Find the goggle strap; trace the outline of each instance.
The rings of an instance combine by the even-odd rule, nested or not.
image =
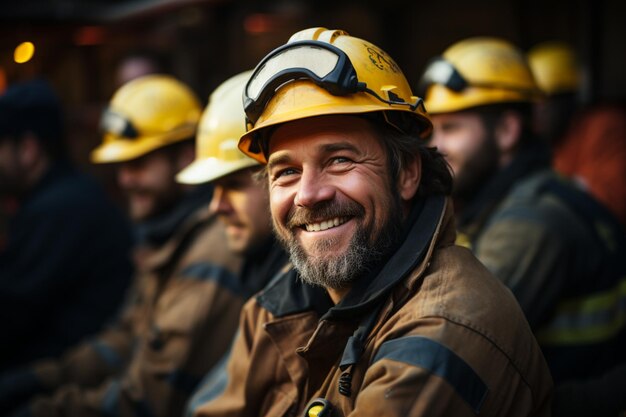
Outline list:
[[[422,99],[418,97],[414,103],[407,102],[403,99],[391,91],[388,91],[389,100],[383,98],[374,91],[370,89],[366,87],[361,91],[363,91],[373,96],[380,101],[390,105],[402,105],[409,106],[410,110],[415,111],[419,107],[422,102]]]

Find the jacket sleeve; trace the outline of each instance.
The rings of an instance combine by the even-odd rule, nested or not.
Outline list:
[[[77,384],[84,387],[95,387],[108,377],[121,372],[127,364],[132,352],[133,342],[133,335],[126,326],[117,326],[103,332],[95,338],[86,341],[70,351],[58,360],[51,359],[37,362],[31,369],[39,382],[45,390],[50,391],[66,384]]]
[[[202,404],[194,404],[193,416],[197,417],[206,416],[216,417],[256,415],[248,412],[250,407],[255,407],[253,399],[248,397],[249,393],[251,372],[251,360],[255,330],[255,314],[250,301],[244,308],[240,322],[239,329],[234,340],[230,355],[227,359],[222,372],[215,375],[209,386],[202,387]],[[254,373],[257,377],[259,373]]]
[[[231,342],[241,307],[241,299],[212,280],[195,280],[178,276],[172,279],[180,280],[177,290],[166,298],[176,299],[163,314],[155,316],[147,333],[137,339],[130,362],[121,375],[109,379],[95,389],[88,389],[74,385],[64,386],[51,397],[36,399],[31,405],[32,415],[39,417],[64,415],[68,416],[113,415],[123,417],[138,416],[160,416],[181,415],[185,404],[202,377],[223,355]]]
[[[348,416],[352,417],[387,416],[391,417],[426,416],[432,417],[441,416],[474,416],[479,413],[487,392],[487,387],[480,377],[456,354],[438,343],[422,337],[412,337],[408,336],[389,341],[382,345],[367,370],[353,410]]]
[[[563,289],[571,275],[569,272],[572,265],[573,256],[564,237],[540,220],[510,218],[496,221],[486,229],[477,242],[475,253],[477,258],[499,279],[512,291],[523,310],[531,328],[536,329],[548,319],[557,301],[561,298]]]
[[[545,398],[533,398],[534,393],[511,363],[507,356],[469,336],[464,339],[467,345],[456,351],[436,340],[418,335],[408,335],[395,339],[389,340],[381,345],[367,369],[353,409],[347,416],[354,417],[419,417],[491,415],[522,416],[549,416],[549,401]],[[489,359],[480,358],[480,363],[469,360],[469,356],[480,356],[480,352]],[[472,350],[476,351],[467,355]]]

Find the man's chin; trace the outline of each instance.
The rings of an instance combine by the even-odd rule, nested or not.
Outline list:
[[[148,221],[155,216],[154,210],[150,207],[144,206],[134,206],[131,204],[130,210],[130,214],[131,219],[135,222],[143,222]]]

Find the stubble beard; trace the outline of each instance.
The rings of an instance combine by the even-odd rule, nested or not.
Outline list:
[[[466,162],[464,166],[455,176],[453,190],[453,197],[462,202],[467,202],[472,200],[480,190],[498,170],[498,164],[499,152],[493,132],[488,132],[484,142]]]
[[[322,255],[311,255],[300,245],[290,227],[286,231],[282,231],[274,224],[275,233],[281,243],[289,253],[291,262],[299,274],[301,280],[311,285],[334,289],[341,289],[349,287],[357,280],[379,265],[396,246],[402,233],[402,219],[399,198],[391,198],[385,221],[377,231],[375,224],[365,225],[360,219],[364,218],[365,208],[354,202],[346,203],[326,202],[314,207],[313,209],[297,208],[291,212],[286,223],[291,226],[306,223],[312,223],[314,219],[325,219],[337,217],[352,217],[357,221],[356,230],[346,250],[338,253],[336,249],[338,242],[337,238],[318,239],[314,244],[311,252]]]

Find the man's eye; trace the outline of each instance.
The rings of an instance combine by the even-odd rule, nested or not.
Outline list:
[[[276,171],[275,174],[274,172],[273,178],[276,179],[283,177],[284,177],[295,174],[296,172],[296,170],[292,168],[287,168]]]
[[[339,157],[334,157],[331,159],[331,163],[334,164],[339,164],[352,162],[349,158],[341,156],[337,156]]]

